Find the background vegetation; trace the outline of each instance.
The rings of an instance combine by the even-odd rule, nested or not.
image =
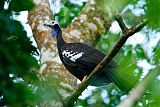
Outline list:
[[[34,4],[29,0],[11,0],[1,0],[0,3],[0,106],[34,106],[39,105],[39,102],[45,102],[44,99],[49,100],[55,97],[46,92],[44,87],[50,87],[49,82],[45,83],[42,82],[36,74],[39,67],[38,60],[34,57],[39,55],[36,47],[32,45],[32,42],[28,36],[27,38],[27,33],[24,28],[20,22],[13,18],[14,15],[18,15],[22,11],[27,11],[33,8]],[[134,75],[141,80],[148,71],[158,65],[160,61],[160,5],[160,0],[132,0],[126,8],[124,13],[123,18],[127,26],[135,25],[136,23],[140,22],[143,17],[149,20],[149,24],[139,33],[135,37],[143,39],[138,43],[138,39],[132,38],[126,43],[118,54],[115,59],[119,65],[121,67],[127,71]],[[117,105],[120,101],[127,96],[113,84],[104,87],[96,88],[88,92],[87,96],[80,97],[78,101],[75,105],[75,107],[84,107],[88,106],[103,107],[113,107]],[[67,27],[71,22],[74,18],[78,17],[84,6],[86,2],[81,2],[81,5],[76,4],[73,0],[60,0],[61,8],[58,13],[54,14],[62,27]],[[134,107],[146,107],[144,106],[156,107],[160,105],[160,81],[158,77],[157,77],[140,101]],[[119,30],[114,31],[114,26],[119,27],[114,22],[112,26],[107,34],[102,36],[98,43],[95,45],[98,49],[107,54],[106,50],[110,50],[114,45],[121,33]],[[45,92],[45,95],[41,95],[44,93]]]

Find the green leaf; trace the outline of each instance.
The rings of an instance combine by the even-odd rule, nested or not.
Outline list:
[[[0,3],[0,11],[4,10],[4,7],[3,9],[4,5],[4,4],[6,0],[1,0]]]
[[[159,64],[160,60],[160,40],[157,45],[153,50],[154,54],[153,57],[153,61],[155,64]]]
[[[122,12],[122,11],[130,2],[130,0],[95,0],[96,4],[100,7],[98,8],[101,8],[103,13],[107,15],[109,16],[107,17],[111,17],[111,18],[118,14]]]
[[[146,4],[147,2],[146,7],[147,7],[146,10],[146,17],[149,21],[149,27],[152,29],[156,29],[160,31],[160,0],[146,0]]]
[[[9,7],[9,10],[14,10],[12,11],[18,12],[27,10],[31,10],[35,5],[33,4],[31,0],[11,0]]]
[[[142,17],[140,16],[135,16],[131,10],[127,10],[123,15],[123,19],[125,20],[125,24],[130,27],[138,24],[142,21]]]
[[[135,48],[136,54],[138,59],[148,59],[146,54],[144,50],[140,44],[138,44]]]
[[[56,18],[58,18],[58,21],[62,28],[63,27],[67,27],[67,25],[69,25],[74,18],[78,16],[85,4],[85,2],[83,2],[83,5],[79,5],[71,3],[69,0],[67,0],[69,1],[66,0],[62,1],[63,6],[64,5],[61,9],[59,13],[55,14]]]

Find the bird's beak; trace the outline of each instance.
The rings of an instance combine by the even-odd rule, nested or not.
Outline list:
[[[44,23],[44,26],[52,27],[52,25],[50,24]]]

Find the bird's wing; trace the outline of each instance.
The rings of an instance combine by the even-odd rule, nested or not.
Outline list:
[[[83,73],[86,74],[86,73],[89,74],[95,67],[105,56],[103,53],[96,49],[88,45],[79,43],[69,43],[63,47],[62,48],[63,61],[69,66],[76,66],[80,69],[82,69]],[[85,71],[86,70],[88,71]]]

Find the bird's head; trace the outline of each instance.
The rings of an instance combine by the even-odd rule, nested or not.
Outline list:
[[[46,23],[43,25],[50,27],[52,30],[52,37],[54,37],[58,35],[61,31],[61,29],[58,23],[54,21],[50,22],[52,23]]]

